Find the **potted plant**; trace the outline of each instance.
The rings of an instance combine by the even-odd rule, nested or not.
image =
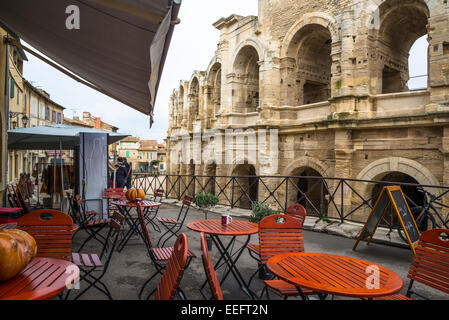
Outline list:
[[[251,207],[252,211],[252,213],[249,219],[249,221],[254,223],[258,223],[264,218],[271,215],[278,213],[278,211],[272,210],[269,206],[264,203],[260,202],[254,202]],[[258,266],[259,274],[259,278],[262,280],[267,280],[272,279],[272,275],[268,270],[265,264],[261,264],[259,261]]]
[[[201,192],[194,196],[193,202],[203,211],[205,215],[205,217],[206,221],[208,217],[207,215],[210,210],[210,208],[215,206],[219,203],[219,198],[213,194]],[[210,251],[212,248],[212,240],[209,235],[206,235],[206,239],[208,248]]]

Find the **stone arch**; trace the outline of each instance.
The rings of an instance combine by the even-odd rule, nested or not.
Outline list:
[[[189,83],[188,100],[189,108],[189,116],[191,117],[191,121],[189,121],[189,125],[199,116],[200,110],[200,84],[199,79],[198,77],[194,75],[191,79]]]
[[[234,205],[240,208],[247,209],[251,209],[251,204],[258,201],[258,194],[259,190],[256,166],[245,161],[244,163],[234,165],[231,172],[231,176],[236,177],[233,186],[234,186],[232,190],[233,195],[231,195],[235,202]]]
[[[232,64],[230,65],[234,66],[237,58],[240,52],[243,48],[248,46],[253,47],[256,51],[260,61],[263,61],[265,56],[264,51],[264,47],[261,41],[256,38],[249,38],[239,43],[234,52],[231,60]]]
[[[388,173],[397,172],[405,174],[416,180],[419,184],[437,186],[441,185],[437,178],[433,175],[431,171],[416,161],[410,159],[397,157],[391,157],[378,160],[373,162],[364,168],[357,176],[356,180],[381,181]],[[356,189],[360,191],[360,195],[365,199],[370,199],[375,183],[363,183],[361,182],[356,184]],[[433,193],[436,193],[436,190],[428,190]]]
[[[232,81],[231,79],[232,87],[232,98],[234,111],[241,113],[255,112],[259,104],[260,82],[259,68],[260,60],[260,54],[255,46],[247,44],[237,51],[232,65],[233,66]]]
[[[290,164],[284,171],[284,175],[287,175],[291,177],[288,181],[288,186],[286,190],[286,196],[288,200],[288,205],[295,203],[300,203],[307,209],[308,214],[316,216],[323,216],[327,215],[328,190],[324,186],[325,182],[319,178],[324,178],[328,176],[330,172],[330,168],[317,159],[310,157],[303,157]]]
[[[209,100],[208,108],[208,112],[213,113],[208,115],[211,116],[219,112],[221,107],[222,77],[222,64],[218,59],[214,59],[208,69],[206,76],[206,80],[208,87],[208,102]]]
[[[335,27],[332,23],[330,17],[321,13],[310,14],[299,21],[290,29],[283,41],[281,52],[281,73],[282,83],[281,96],[284,104],[289,105],[302,105],[325,101],[331,97],[331,86],[333,62],[332,57],[333,44],[337,36]]]
[[[378,7],[376,13],[378,19],[377,24],[374,28],[376,30],[378,54],[377,69],[379,79],[377,89],[377,93],[390,93],[408,91],[407,83],[409,80],[409,53],[412,46],[418,39],[428,34],[428,26],[430,14],[429,8],[424,0],[385,0]]]
[[[283,176],[291,176],[294,171],[299,168],[311,168],[318,172],[320,175],[324,177],[328,177],[332,175],[331,168],[328,166],[323,162],[318,159],[311,157],[305,156],[299,158],[295,160],[284,169],[282,173]]]
[[[306,13],[299,21],[292,25],[292,26],[286,34],[282,42],[281,49],[281,59],[289,56],[288,50],[292,41],[295,36],[301,29],[307,25],[312,24],[320,25],[325,28],[329,30],[331,34],[332,42],[336,42],[340,40],[338,30],[337,21],[329,15],[325,13],[319,12]]]

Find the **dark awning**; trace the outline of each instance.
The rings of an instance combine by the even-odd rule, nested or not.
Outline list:
[[[100,90],[139,111],[152,117],[154,103],[160,79],[181,0],[17,0],[12,1],[0,1],[0,21],[7,28],[42,53]],[[72,12],[66,13],[66,9],[73,4],[79,8],[80,28],[71,30],[66,27],[66,22]]]

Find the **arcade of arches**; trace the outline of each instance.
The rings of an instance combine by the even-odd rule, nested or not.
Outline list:
[[[326,185],[332,193],[323,193],[323,185],[313,183],[322,177],[410,182],[449,187],[449,23],[449,3],[437,0],[352,0],[336,6],[315,1],[289,1],[259,0],[259,15],[246,17],[235,15],[219,19],[212,25],[220,31],[217,49],[206,71],[194,71],[190,81],[181,81],[181,86],[174,91],[169,108],[168,149],[181,150],[182,138],[188,134],[193,139],[193,128],[200,127],[201,132],[211,129],[221,133],[234,129],[257,131],[262,128],[278,129],[278,155],[267,163],[235,165],[237,158],[227,159],[224,152],[245,150],[245,156],[252,147],[248,138],[243,145],[226,145],[223,137],[221,150],[211,145],[215,139],[201,139],[202,150],[214,149],[214,167],[207,158],[196,164],[168,165],[168,173],[193,172],[197,175],[217,176],[217,184],[227,180],[218,176],[244,175],[238,182],[251,188],[249,201],[270,198],[267,190],[254,176],[274,176],[267,185],[275,190],[284,175],[297,176],[290,180],[287,193],[284,186],[275,191],[279,199],[304,203],[309,211],[332,216],[330,198],[341,202],[345,208],[357,208],[361,200],[348,188],[343,195],[332,196],[333,184]],[[419,88],[410,86],[413,66],[423,64],[424,85]],[[369,200],[379,190],[361,185],[357,191]],[[420,58],[410,56],[412,46],[424,37],[426,41],[419,48]],[[415,190],[404,190],[414,202],[421,202]],[[249,207],[242,199],[239,207]],[[449,203],[449,198],[445,197],[442,202]],[[278,206],[271,198],[270,205]],[[225,191],[231,193],[229,185]]]

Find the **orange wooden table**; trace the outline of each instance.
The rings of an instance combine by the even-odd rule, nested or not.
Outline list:
[[[42,300],[51,299],[67,289],[66,282],[75,281],[79,279],[79,268],[74,264],[65,260],[49,258],[42,258],[36,257],[21,273],[8,281],[4,282],[0,282],[0,300]]]
[[[15,229],[17,229],[17,223],[10,223],[6,224],[0,224],[0,230]],[[72,233],[74,233],[79,230],[79,225],[75,224],[73,224],[72,229]]]
[[[319,293],[336,295],[349,297],[369,299],[384,296],[395,294],[401,290],[403,286],[403,281],[399,275],[392,271],[374,263],[349,257],[317,253],[287,253],[274,256],[268,260],[267,267],[276,276],[296,286],[301,293],[300,287],[307,288]]]
[[[130,210],[137,207],[136,202],[131,202],[127,200],[119,200],[111,202],[111,204],[117,207],[121,214],[125,216],[125,220],[130,228],[129,230],[118,245],[118,252],[122,251],[130,239],[133,234],[137,232],[140,236],[144,242],[146,241],[144,236],[139,228],[138,224],[140,223],[138,218],[133,217]],[[159,202],[144,200],[141,202],[141,206],[144,212],[144,215],[146,215],[149,209],[162,206],[163,205]]]
[[[251,235],[258,233],[258,225],[247,221],[239,220],[233,220],[229,225],[222,225],[221,220],[200,220],[187,224],[187,228],[197,232],[209,234],[220,253],[220,258],[214,266],[215,270],[219,269],[222,260],[228,266],[228,270],[224,274],[219,284],[222,285],[231,272],[241,288],[251,299],[255,298],[254,294],[250,290],[247,283],[239,271],[236,265],[237,262],[250,240]],[[234,245],[235,241],[238,236],[247,236],[247,239],[243,246],[239,248],[233,253],[231,252]],[[225,246],[220,239],[220,236],[227,236],[232,237],[231,241]],[[203,289],[207,282],[206,280],[201,287],[200,290],[204,297]]]

